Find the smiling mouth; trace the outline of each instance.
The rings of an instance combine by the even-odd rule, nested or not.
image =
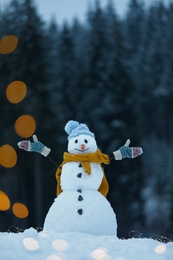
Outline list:
[[[90,149],[88,148],[83,150],[75,148],[75,150],[82,152],[84,152]]]

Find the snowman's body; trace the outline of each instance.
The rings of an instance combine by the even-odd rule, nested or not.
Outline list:
[[[51,230],[55,232],[84,232],[99,235],[116,235],[117,229],[116,216],[110,204],[107,200],[98,190],[102,181],[103,175],[103,171],[100,164],[90,162],[91,172],[90,176],[86,173],[81,163],[82,162],[68,162],[63,165],[61,175],[61,184],[62,192],[55,200],[46,217],[44,225],[44,230]],[[68,152],[72,154],[91,153],[95,152],[97,149],[97,145],[95,140],[92,136],[82,134],[69,140],[68,147]]]

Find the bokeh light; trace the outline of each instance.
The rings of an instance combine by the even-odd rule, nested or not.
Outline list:
[[[158,245],[155,249],[155,253],[160,254],[162,254],[166,252],[166,245],[165,244],[162,244]]]
[[[0,147],[0,164],[5,167],[8,168],[14,167],[17,161],[17,156],[16,152],[13,147],[7,144]]]
[[[27,90],[26,85],[24,82],[20,81],[15,81],[11,82],[8,86],[6,90],[6,96],[9,101],[14,104],[16,104],[20,102],[25,98]]]
[[[46,260],[63,260],[74,259],[72,258],[68,258],[65,254],[60,252],[61,253],[57,252],[59,253],[54,253],[46,258]]]
[[[55,240],[52,242],[52,244],[53,248],[59,251],[66,251],[69,247],[69,245],[65,240],[59,239]]]
[[[37,242],[38,241],[32,238],[24,238],[23,240],[23,244],[25,248],[29,250],[34,251],[38,249],[39,249],[39,243]]]
[[[12,209],[13,214],[17,217],[20,218],[26,218],[29,214],[27,207],[23,204],[21,203],[14,203]]]
[[[16,36],[12,35],[8,35],[8,36],[3,37],[0,42],[0,53],[3,54],[8,54],[14,51],[16,48],[18,44],[18,38]]]
[[[95,249],[91,254],[92,257],[96,260],[109,260],[112,258],[108,255],[107,254],[107,249],[105,248],[100,247],[100,248]]]
[[[10,201],[8,197],[4,192],[0,191],[0,211],[5,211],[9,209],[10,207]]]
[[[52,256],[48,256],[47,259],[48,260],[62,260],[62,258],[56,255],[50,255]]]
[[[20,116],[16,121],[15,124],[15,130],[17,134],[21,137],[27,137],[27,138],[33,135],[36,129],[36,124],[35,120],[32,116],[28,115],[24,115]]]

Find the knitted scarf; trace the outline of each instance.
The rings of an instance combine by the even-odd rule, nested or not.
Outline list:
[[[60,178],[62,167],[65,163],[70,162],[80,162],[82,165],[86,173],[89,175],[91,174],[91,168],[90,164],[91,162],[101,164],[99,165],[103,164],[101,163],[108,164],[110,163],[109,156],[105,154],[104,154],[98,149],[95,153],[79,154],[71,154],[67,152],[64,153],[63,159],[64,159],[60,166],[58,168],[56,172],[56,179],[58,183],[57,186],[57,195],[59,195],[62,191],[60,184]],[[102,180],[102,181],[102,182],[98,190],[103,195],[106,197],[109,187],[105,174]],[[103,172],[104,172],[103,166],[102,168]]]

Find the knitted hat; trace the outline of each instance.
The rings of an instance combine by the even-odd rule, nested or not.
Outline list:
[[[70,120],[65,126],[65,131],[66,131],[68,135],[69,133],[68,140],[69,140],[74,137],[76,137],[83,134],[84,135],[88,135],[92,137],[93,138],[95,138],[94,134],[90,131],[86,124],[82,124],[76,121]]]

